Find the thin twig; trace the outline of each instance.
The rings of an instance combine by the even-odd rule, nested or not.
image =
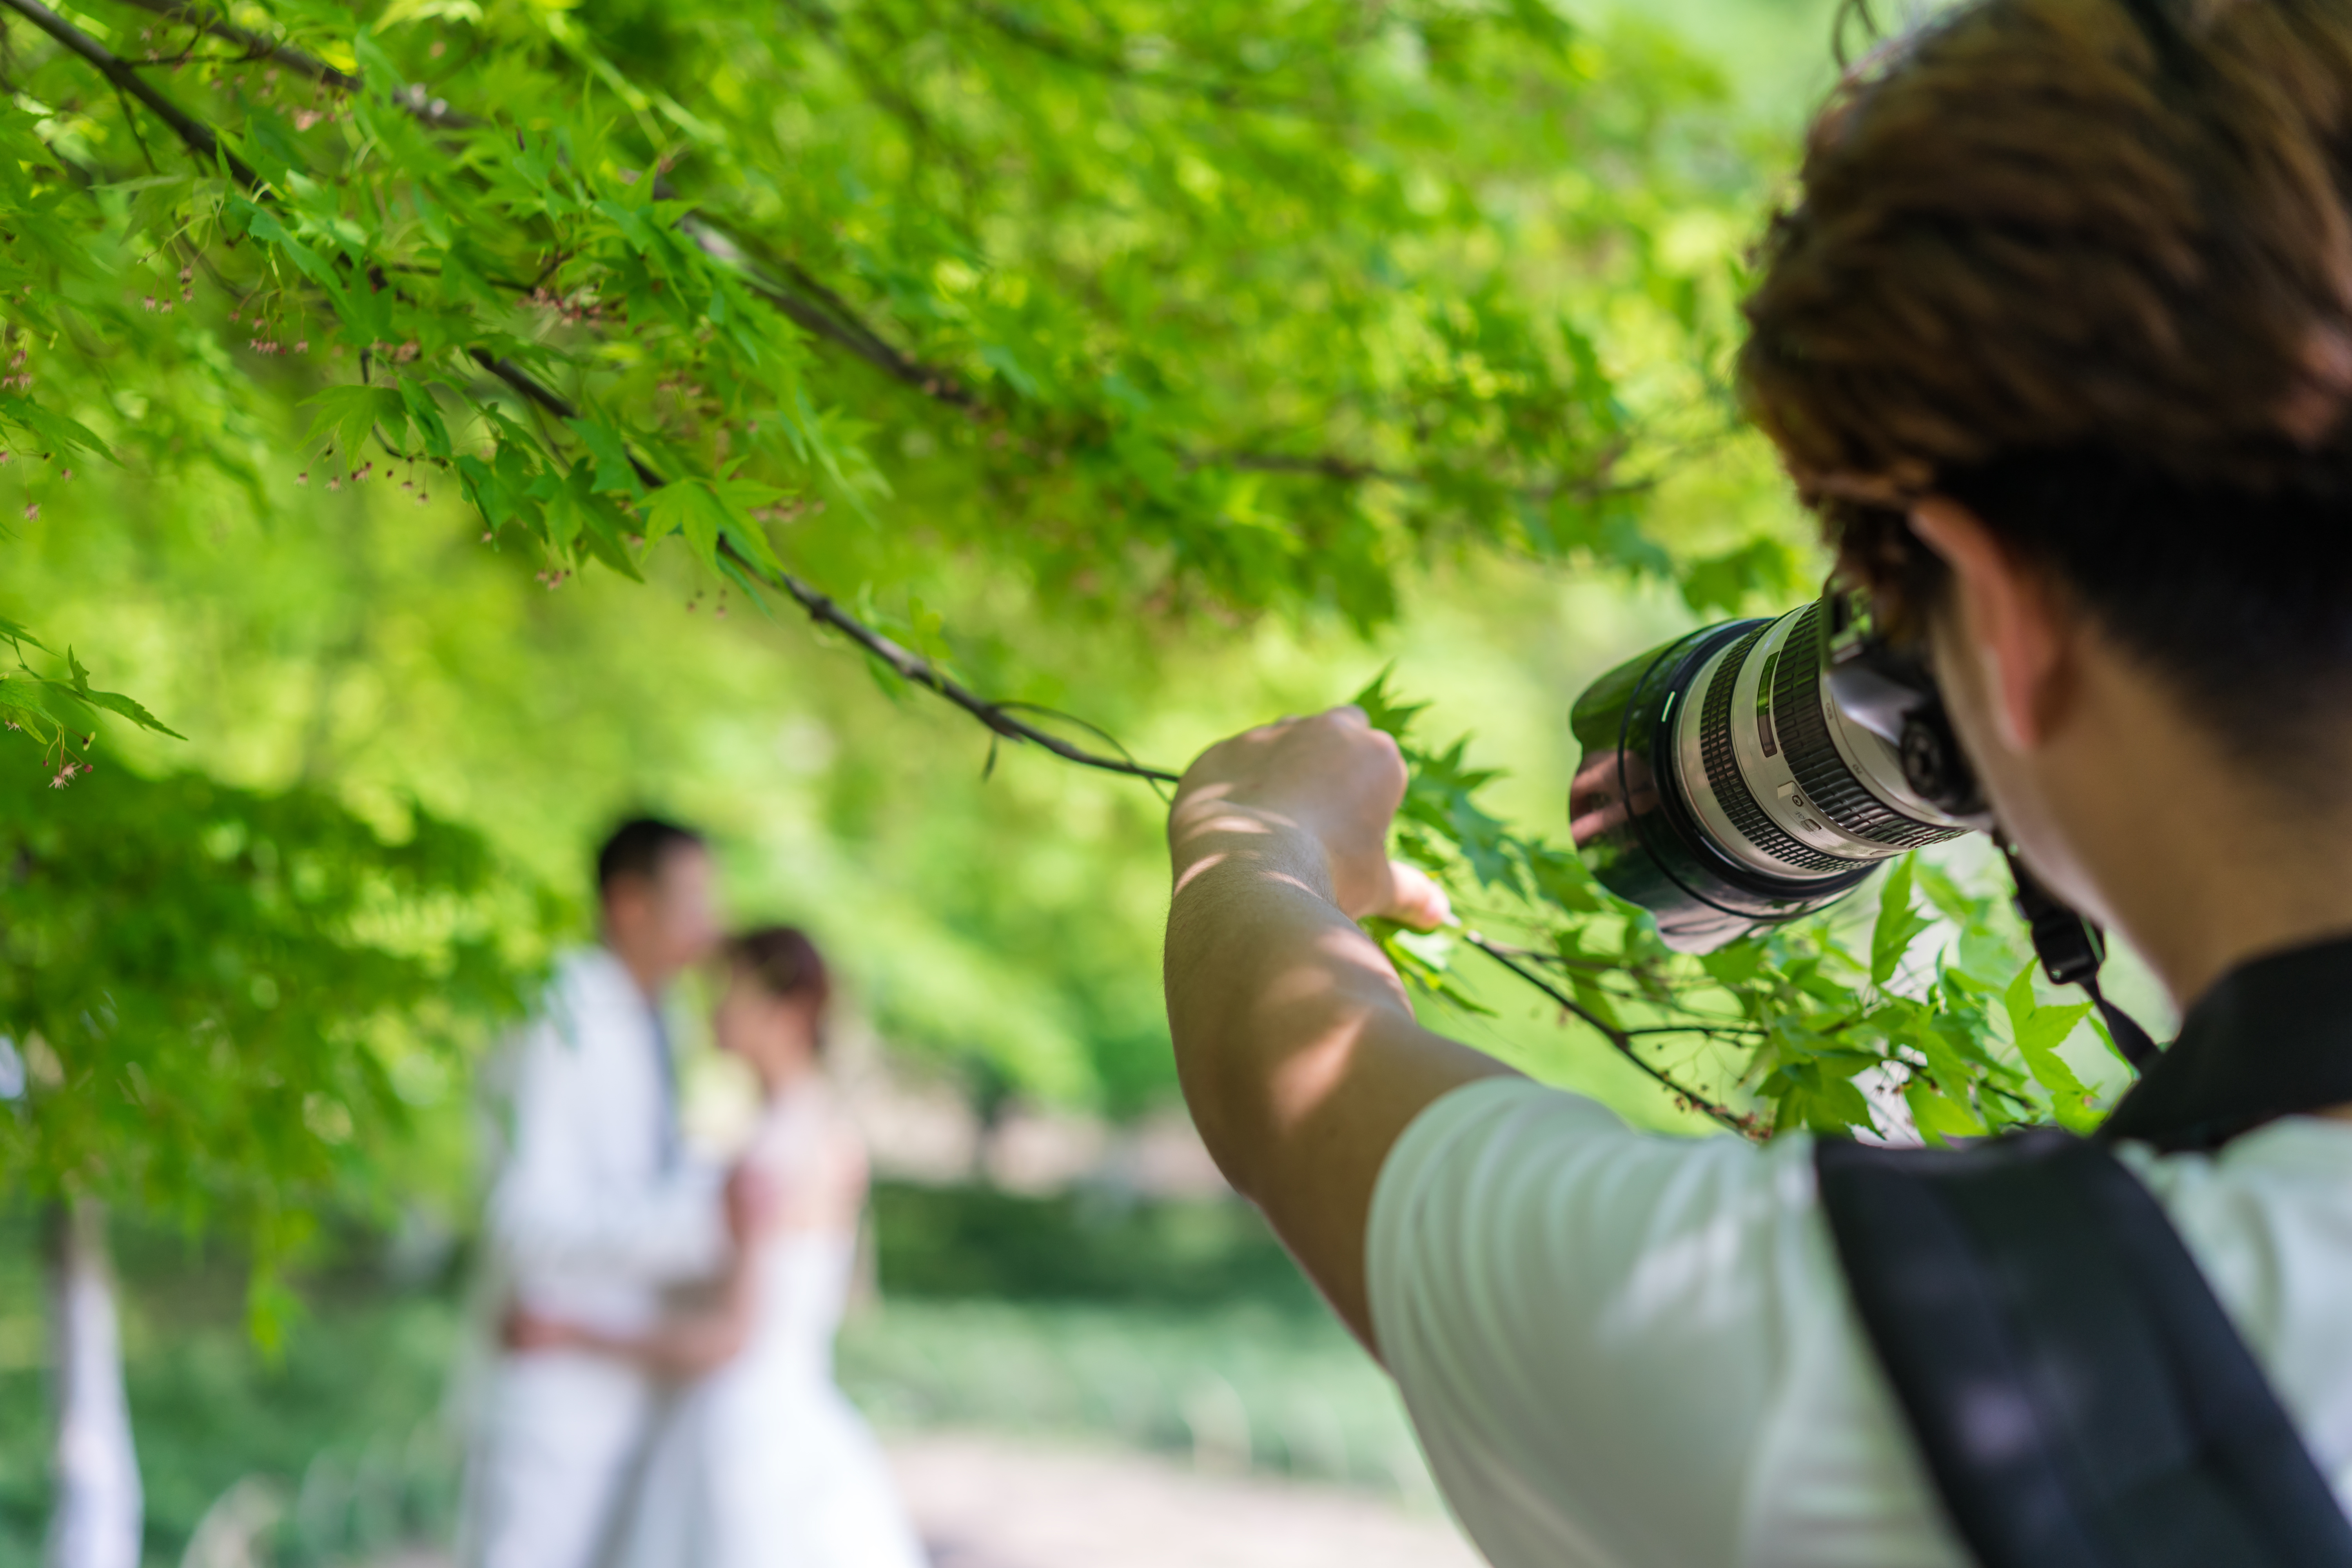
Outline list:
[[[1559,1007],[1601,1034],[1629,1062],[1685,1102],[1731,1131],[1753,1137],[1752,1119],[1744,1118],[1686,1087],[1653,1064],[1643,1059],[1633,1047],[1633,1033],[1612,1025],[1552,985],[1539,974],[1517,963],[1507,951],[1475,932],[1466,935],[1468,942],[1552,1000]],[[1696,1028],[1679,1032],[1706,1033],[1705,1029]]]
[[[1118,48],[1095,47],[1039,26],[1023,16],[992,5],[978,4],[968,6],[970,12],[998,32],[1030,49],[1080,70],[1118,81],[1166,92],[1198,96],[1217,107],[1279,115],[1291,115],[1328,122],[1338,118],[1304,100],[1264,95],[1255,84],[1235,83],[1134,68]]]
[[[0,0],[0,5],[19,15],[101,73],[118,89],[137,100],[163,121],[202,163],[223,164],[238,183],[253,187],[260,183],[254,171],[223,146],[217,134],[145,81],[136,69],[37,0]]]
[[[358,79],[295,47],[278,42],[226,20],[225,16],[205,16],[205,8],[188,0],[120,0],[125,4],[244,47],[251,55],[268,58],[343,92],[355,92],[361,85]]]

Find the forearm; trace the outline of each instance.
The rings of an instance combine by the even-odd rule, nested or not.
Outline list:
[[[713,1302],[665,1319],[657,1327],[641,1333],[622,1335],[583,1328],[575,1331],[581,1347],[628,1361],[666,1376],[698,1376],[732,1359],[745,1344],[754,1304],[748,1270],[740,1267],[730,1270]]]
[[[1371,1341],[1361,1252],[1378,1170],[1396,1138],[1427,1103],[1458,1085],[1509,1069],[1417,1024],[1399,978],[1375,942],[1335,903],[1318,844],[1272,821],[1218,829],[1211,823],[1181,847],[1166,952],[1166,981],[1178,1070],[1192,1115],[1213,1155],[1234,1185],[1256,1202],[1337,1310],[1369,1346]]]
[[[1165,978],[1176,1064],[1188,1103],[1210,1151],[1237,1189],[1256,1197],[1267,1154],[1309,1114],[1319,1094],[1338,1082],[1370,1030],[1417,1028],[1396,974],[1374,942],[1335,904],[1319,846],[1304,834],[1260,822],[1221,833],[1179,876],[1172,901],[1165,955]]]

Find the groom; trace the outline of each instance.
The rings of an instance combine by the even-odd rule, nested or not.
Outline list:
[[[488,1241],[515,1303],[530,1310],[625,1334],[653,1323],[664,1288],[713,1274],[727,1247],[717,1173],[684,1157],[677,1112],[677,1084],[660,1000],[670,981],[713,949],[720,934],[711,858],[698,834],[648,816],[618,826],[597,857],[601,943],[569,956],[515,1055],[510,1143],[488,1206]],[[505,1354],[497,1364],[470,1479],[464,1557],[469,1568],[593,1568],[656,1414],[659,1392],[647,1375],[620,1361],[568,1350]]]

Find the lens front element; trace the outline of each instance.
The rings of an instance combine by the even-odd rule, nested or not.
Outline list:
[[[1670,946],[1706,952],[1760,924],[1791,919],[1826,905],[1860,883],[1881,859],[1968,830],[1913,790],[1895,746],[1841,711],[1824,679],[1821,601],[1767,622],[1729,623],[1694,633],[1612,671],[1579,698],[1570,724],[1585,752],[1570,795],[1571,834],[1598,879],[1619,895],[1653,910]]]

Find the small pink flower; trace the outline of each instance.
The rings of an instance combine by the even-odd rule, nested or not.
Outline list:
[[[37,520],[40,510],[40,502],[31,502],[25,507],[24,516],[27,521]]]
[[[296,482],[299,486],[307,486],[309,479],[308,471],[298,472]]]

